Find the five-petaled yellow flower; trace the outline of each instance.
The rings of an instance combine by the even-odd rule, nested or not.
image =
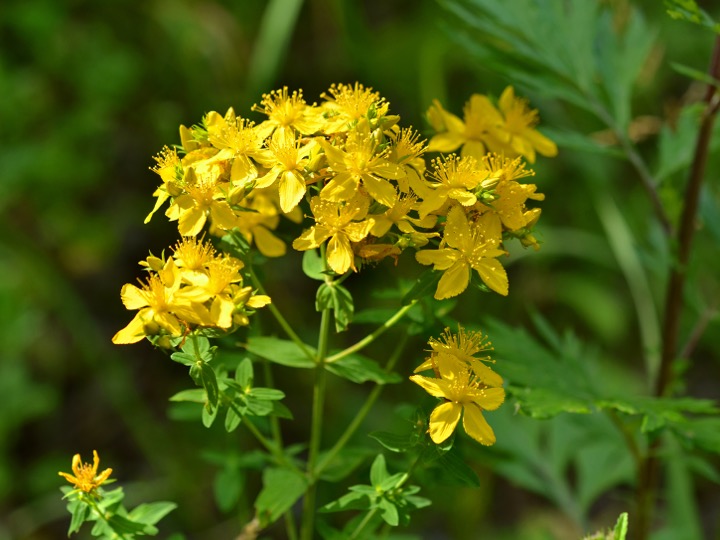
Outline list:
[[[72,475],[68,473],[60,472],[58,474],[74,485],[76,489],[84,492],[90,494],[97,488],[107,481],[112,472],[112,468],[107,468],[98,475],[99,457],[97,451],[93,450],[93,464],[86,463],[82,463],[80,454],[74,454],[72,461]]]
[[[484,445],[493,445],[496,440],[494,432],[481,413],[485,410],[495,410],[504,402],[505,392],[503,388],[485,386],[468,365],[440,362],[438,366],[439,378],[432,378],[419,375],[414,375],[409,378],[435,397],[445,400],[432,411],[429,421],[429,434],[434,443],[440,444],[452,434],[462,416],[464,429],[469,436]]]
[[[416,253],[416,258],[419,263],[425,265],[434,265],[434,269],[444,271],[434,296],[437,299],[451,298],[463,292],[468,286],[472,270],[476,270],[484,283],[491,289],[506,297],[508,293],[508,279],[505,270],[496,258],[505,253],[499,246],[501,239],[499,223],[488,214],[482,215],[476,222],[470,223],[461,207],[455,205],[448,214],[443,241],[448,247],[441,247],[435,250],[421,250]]]

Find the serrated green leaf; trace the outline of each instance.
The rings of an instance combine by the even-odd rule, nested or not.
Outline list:
[[[417,442],[416,438],[411,434],[403,434],[403,435],[386,432],[376,431],[368,434],[368,436],[374,439],[387,449],[394,452],[405,452],[412,448]]]
[[[295,502],[305,493],[307,486],[305,478],[290,470],[277,468],[267,468],[263,473],[263,487],[255,502],[256,512],[263,528],[272,523],[292,507]]]
[[[380,384],[392,384],[401,382],[402,378],[397,373],[389,373],[382,369],[377,362],[359,354],[352,354],[343,357],[333,362],[325,364],[325,368],[332,373],[338,376],[349,380],[356,383],[362,383],[370,381]]]
[[[269,337],[251,337],[248,341],[246,348],[249,352],[266,359],[279,364],[290,367],[305,368],[311,368],[315,367],[315,362],[305,354],[305,353],[297,344],[292,341]],[[307,352],[312,355],[316,355],[316,350],[309,345],[305,345]]]
[[[155,525],[157,523],[164,517],[178,507],[176,503],[164,501],[157,501],[159,502],[147,503],[143,503],[134,508],[128,515],[130,520],[151,525]]]
[[[197,388],[193,389],[189,389],[181,391],[175,394],[169,398],[169,401],[178,402],[184,402],[205,403],[207,400],[206,391],[201,388]]]
[[[302,264],[302,269],[305,275],[312,279],[320,281],[325,281],[326,277],[324,263],[318,251],[316,250],[308,250],[303,253]]]

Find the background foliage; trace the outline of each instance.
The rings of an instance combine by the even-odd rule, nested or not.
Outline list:
[[[248,441],[186,421],[184,408],[169,405],[166,398],[186,386],[186,371],[145,344],[127,348],[112,347],[109,339],[127,320],[118,289],[135,274],[137,261],[175,241],[173,226],[158,219],[143,227],[156,181],[149,169],[152,154],[177,139],[177,125],[194,123],[209,109],[247,111],[263,92],[283,85],[303,89],[310,102],[333,82],[361,82],[381,92],[404,123],[426,130],[423,113],[434,97],[458,114],[471,92],[499,94],[508,82],[540,109],[543,128],[560,144],[560,157],[536,163],[538,188],[547,195],[540,225],[541,252],[512,254],[510,298],[498,298],[475,291],[460,302],[452,317],[490,332],[498,352],[498,369],[514,388],[520,415],[507,405],[490,418],[499,442],[492,450],[464,444],[463,451],[475,461],[481,487],[435,486],[432,508],[413,517],[412,527],[429,538],[570,538],[611,523],[630,505],[634,466],[612,416],[596,412],[607,408],[636,421],[634,434],[671,425],[663,496],[664,518],[656,538],[713,538],[720,534],[716,423],[664,409],[655,411],[640,396],[649,394],[647,373],[657,369],[660,339],[659,318],[669,258],[636,167],[620,157],[626,144],[643,157],[661,183],[658,194],[671,222],[676,222],[695,136],[701,87],[685,74],[707,66],[714,33],[669,18],[658,1],[587,1],[568,18],[561,1],[512,1],[368,2],[328,0],[250,2],[170,0],[88,2],[81,0],[6,0],[0,7],[0,249],[0,511],[0,540],[60,538],[68,520],[56,489],[73,453],[98,452],[137,499],[174,499],[183,510],[166,518],[163,531],[182,531],[195,538],[227,538],[251,517],[233,511],[238,500],[253,500],[258,479],[240,472],[254,460]],[[681,336],[691,342],[694,330],[704,330],[683,370],[681,395],[716,400],[720,370],[717,324],[720,217],[716,151],[708,167]],[[293,264],[266,267],[269,291],[287,315],[312,327],[314,290],[300,270],[300,255],[288,255]],[[405,383],[385,395],[367,429],[388,430],[396,403],[418,399]],[[350,384],[328,400],[336,428],[347,424],[361,397]],[[355,292],[392,270],[382,265],[355,280]],[[676,411],[712,412],[712,402],[677,403]],[[417,355],[399,366],[409,372],[423,353],[423,339],[413,338]],[[287,391],[289,407],[301,417],[305,399]],[[717,6],[704,6],[718,19]],[[542,389],[528,396],[524,386]]]

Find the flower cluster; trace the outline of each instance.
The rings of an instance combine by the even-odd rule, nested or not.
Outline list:
[[[328,268],[340,276],[362,264],[390,257],[396,258],[407,248],[419,249],[417,261],[444,272],[435,295],[439,299],[452,297],[466,290],[473,268],[490,289],[507,295],[507,277],[498,257],[504,254],[503,239],[517,237],[525,245],[538,246],[530,231],[540,215],[539,208],[526,208],[527,199],[542,200],[534,184],[522,184],[520,180],[534,173],[526,169],[521,156],[534,160],[534,149],[549,156],[556,152],[554,144],[534,129],[538,116],[508,88],[499,100],[499,112],[486,97],[474,95],[466,108],[465,123],[435,103],[428,112],[429,121],[438,132],[427,145],[418,132],[398,126],[399,116],[389,114],[389,103],[376,92],[357,83],[332,85],[319,105],[306,103],[301,92],[285,88],[269,93],[252,109],[268,117],[259,124],[238,116],[232,108],[223,116],[216,112],[207,113],[200,125],[180,129],[181,145],[175,149],[165,148],[156,158],[155,171],[163,181],[155,192],[156,204],[148,219],[168,201],[167,216],[177,222],[180,234],[189,238],[199,235],[207,223],[210,235],[220,236],[236,228],[266,256],[283,256],[287,247],[276,231],[282,217],[300,222],[309,209],[312,222],[291,244],[301,251],[324,247]],[[462,146],[462,154],[437,157],[428,169],[422,155],[429,151],[452,151]]]
[[[112,337],[115,344],[128,344],[137,342],[147,336],[158,336],[160,345],[166,344],[169,338],[182,336],[196,328],[211,328],[226,331],[249,324],[248,315],[255,309],[270,304],[270,298],[264,295],[254,295],[252,287],[244,286],[240,271],[243,267],[243,262],[231,256],[218,254],[211,244],[189,236],[177,243],[173,250],[173,256],[160,258],[151,256],[140,263],[150,274],[140,287],[130,284],[124,285],[121,292],[122,301],[128,310],[140,310],[129,324]]]
[[[409,378],[433,396],[444,400],[432,412],[429,421],[429,434],[434,443],[439,444],[446,440],[454,431],[462,416],[464,429],[469,436],[484,445],[493,445],[496,439],[493,431],[481,413],[485,410],[495,410],[503,403],[505,396],[502,378],[486,364],[493,361],[487,356],[477,358],[477,354],[492,350],[491,343],[479,332],[466,332],[461,326],[456,334],[452,334],[449,329],[445,330],[440,340],[433,339],[429,341],[432,350],[429,357],[415,369],[415,373],[433,370],[435,377],[414,375]]]

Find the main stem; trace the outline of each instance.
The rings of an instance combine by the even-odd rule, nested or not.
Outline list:
[[[325,364],[327,355],[331,317],[330,308],[322,310],[315,371],[315,382],[313,392],[313,401],[310,444],[307,467],[307,474],[310,484],[304,498],[301,532],[300,536],[301,540],[313,540],[317,484],[315,474],[315,470],[321,446],[321,441],[324,405],[326,386],[326,375]]]
[[[691,249],[699,198],[706,165],[713,126],[720,101],[715,87],[709,86],[704,99],[706,106],[702,115],[700,128],[685,193],[683,210],[675,244],[676,248],[676,256],[669,278],[665,301],[663,328],[663,338],[660,368],[655,388],[655,396],[660,397],[667,395],[672,389],[672,368],[678,353],[679,331],[683,302],[683,292]],[[650,533],[659,466],[658,453],[660,442],[659,437],[649,447],[647,457],[638,472],[637,511],[635,538],[646,540]],[[720,35],[716,40],[708,75],[715,79],[720,78]]]

